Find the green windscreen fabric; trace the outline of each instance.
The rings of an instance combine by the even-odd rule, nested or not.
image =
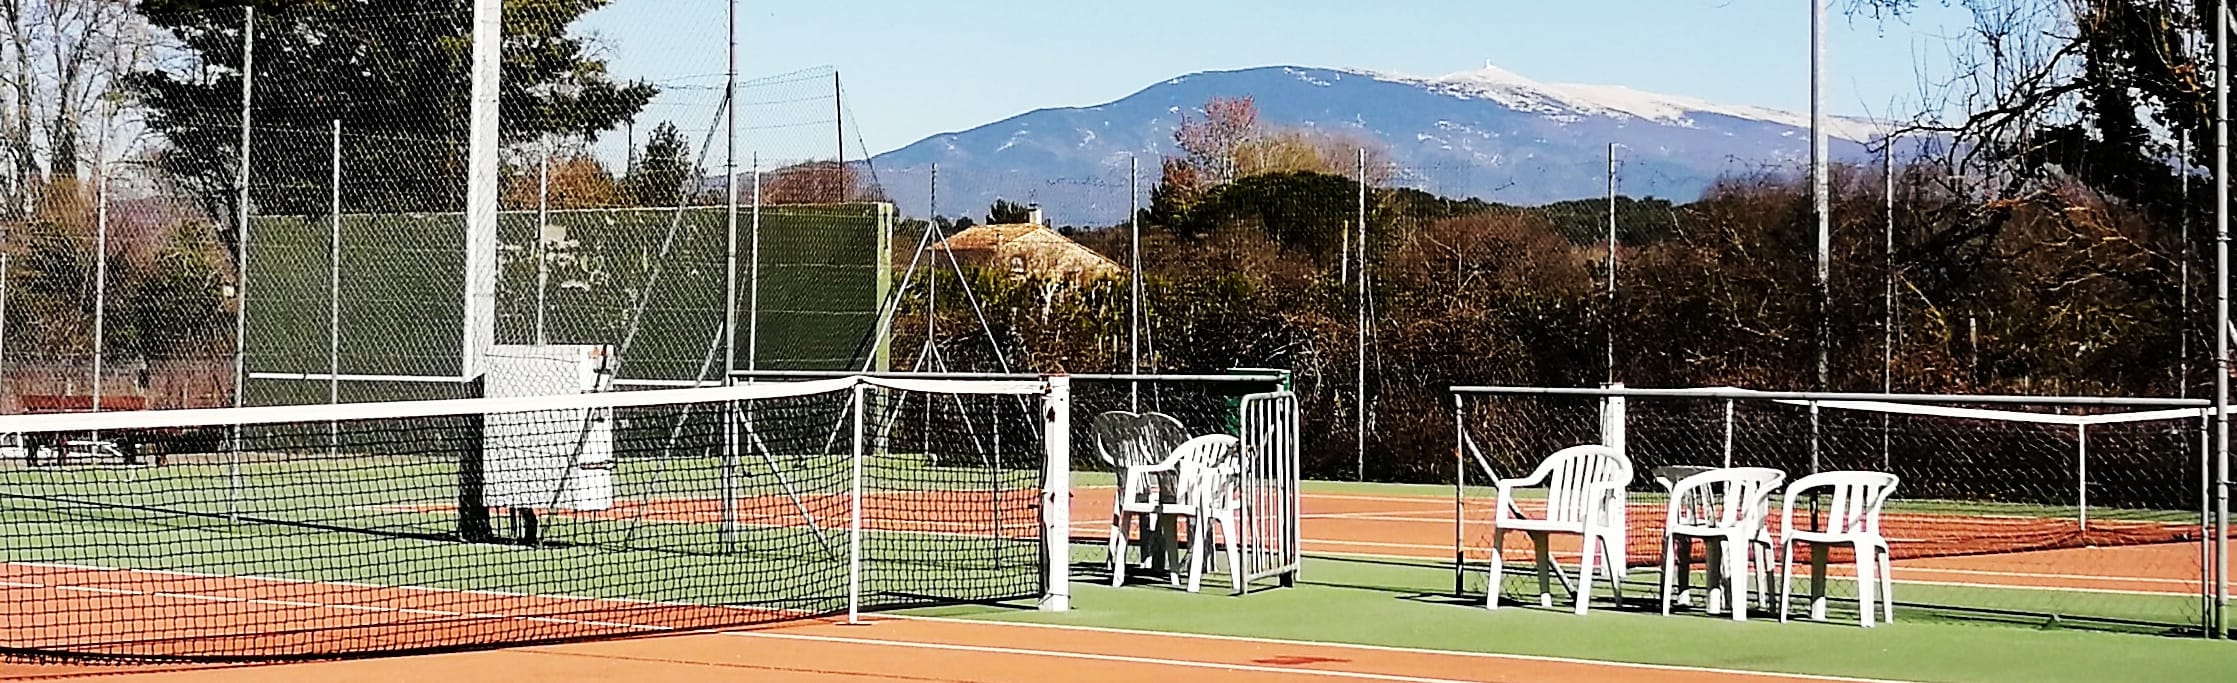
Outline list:
[[[499,344],[602,344],[621,351],[621,380],[720,382],[730,350],[723,345],[731,235],[724,206],[551,211],[500,214],[495,340]],[[893,283],[888,254],[893,210],[888,203],[763,206],[757,224],[749,208],[738,216],[735,368],[794,370],[886,370],[886,341],[877,331],[880,307]],[[344,215],[340,220],[339,365],[344,376],[458,377],[463,363],[465,234],[459,214]],[[264,216],[252,220],[246,309],[248,370],[253,374],[247,402],[259,404],[325,402],[323,381],[308,381],[328,373],[333,273],[330,251],[332,217]],[[405,400],[425,392],[357,377],[361,390],[344,389],[345,400]]]

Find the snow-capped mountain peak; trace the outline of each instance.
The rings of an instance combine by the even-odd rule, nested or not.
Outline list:
[[[1619,187],[1628,194],[1690,200],[1722,174],[1767,170],[1798,171],[1809,154],[1807,114],[1648,92],[1624,86],[1544,83],[1489,64],[1481,69],[1427,77],[1354,69],[1281,66],[1193,73],[1165,80],[1121,99],[1094,106],[1037,110],[965,131],[938,135],[873,158],[884,187],[907,214],[929,212],[930,166],[939,165],[941,212],[952,216],[981,210],[996,198],[1038,203],[1067,224],[1109,224],[1126,216],[1127,158],[1141,157],[1143,169],[1156,169],[1158,155],[1174,154],[1174,126],[1213,97],[1253,97],[1263,124],[1321,129],[1378,142],[1396,165],[1395,182],[1443,195],[1524,204],[1597,196],[1605,190],[1608,144],[1620,144]],[[1830,117],[1834,159],[1868,159],[1867,145],[1883,136],[1883,126],[1863,118]]]
[[[1806,128],[1810,125],[1807,114],[1753,106],[1724,105],[1696,98],[1647,92],[1620,85],[1544,83],[1487,63],[1484,68],[1453,73],[1437,77],[1422,77],[1392,73],[1362,73],[1374,78],[1429,88],[1455,97],[1488,99],[1514,108],[1554,113],[1632,117],[1663,124],[1693,127],[1695,114],[1712,114]],[[1886,135],[1885,125],[1868,119],[1848,117],[1828,117],[1828,136],[1867,144]]]

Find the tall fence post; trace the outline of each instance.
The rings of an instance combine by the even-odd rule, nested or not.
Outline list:
[[[864,406],[867,396],[865,383],[857,381],[852,390],[851,412],[853,441],[852,448],[849,505],[849,565],[847,624],[859,624],[861,591],[864,580],[862,552],[863,518],[863,506],[862,494],[865,451],[864,446]]]
[[[1626,400],[1623,395],[1611,393],[1602,397],[1599,428],[1602,444],[1621,453],[1625,453],[1626,432]],[[1623,390],[1624,386],[1620,381],[1604,384],[1604,388],[1615,391]]]
[[[2077,443],[2077,518],[2079,530],[2086,536],[2088,529],[2088,437],[2086,425],[2076,425]]]

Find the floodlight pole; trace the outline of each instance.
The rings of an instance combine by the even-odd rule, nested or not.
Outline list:
[[[2216,308],[2213,332],[2215,340],[2214,421],[2212,438],[2216,528],[2211,570],[2215,581],[2215,597],[2211,625],[2214,637],[2226,637],[2226,615],[2228,599],[2228,552],[2227,548],[2230,469],[2228,408],[2230,383],[2229,240],[2229,66],[2230,15],[2227,0],[2217,0],[2214,26],[2216,59],[2215,86],[2215,272]]]
[[[1816,301],[1815,374],[1813,389],[1824,392],[1828,387],[1829,291],[1830,230],[1829,143],[1826,125],[1823,86],[1826,71],[1825,0],[1811,0],[1811,81],[1810,85],[1811,165],[1811,185],[1816,236],[1814,280]]]
[[[1604,316],[1605,368],[1606,375],[1605,382],[1611,385],[1616,381],[1616,370],[1614,346],[1618,260],[1617,250],[1618,240],[1616,212],[1617,178],[1616,143],[1610,142],[1607,148],[1607,261],[1606,312]]]

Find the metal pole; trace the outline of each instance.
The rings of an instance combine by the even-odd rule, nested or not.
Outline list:
[[[726,205],[725,218],[726,236],[723,334],[724,362],[723,385],[735,384],[738,309],[739,179],[735,168],[738,98],[738,73],[737,0],[728,0],[726,20],[728,38],[725,92],[725,167]],[[739,450],[736,402],[726,404],[721,482],[723,498],[720,507],[719,531],[726,548],[735,543],[738,529],[736,478]]]
[[[103,405],[103,387],[107,275],[108,195],[108,173],[106,147],[113,107],[104,114],[99,137],[96,142],[95,190],[96,194],[95,244],[92,256],[95,266],[95,281],[92,362],[91,403],[93,412],[101,412]]]
[[[1364,148],[1359,148],[1357,154],[1357,180],[1358,198],[1356,209],[1359,226],[1359,268],[1356,335],[1356,374],[1355,395],[1356,479],[1364,481],[1365,437],[1367,416],[1366,379],[1366,341],[1368,280],[1366,244],[1368,231],[1365,220],[1367,185]]]
[[[2178,360],[2178,396],[2187,398],[2191,380],[2190,331],[2194,326],[2190,317],[2192,292],[2189,283],[2192,253],[2192,248],[2189,218],[2189,192],[2191,176],[2188,155],[2189,130],[2185,129],[2178,132],[2177,158],[2176,169],[2180,183],[2179,226],[2181,236],[2179,274],[2180,326]]]
[[[536,232],[532,237],[532,254],[536,264],[536,285],[534,323],[534,337],[537,345],[548,344],[547,311],[547,299],[549,271],[545,240],[549,224],[550,161],[552,147],[548,135],[544,142],[539,168],[539,176]]]
[[[1138,191],[1138,157],[1130,154],[1129,161],[1129,219],[1131,264],[1130,289],[1130,330],[1129,353],[1130,357],[1129,374],[1140,374],[1141,304],[1141,292],[1143,284],[1139,222]],[[1139,412],[1139,382],[1130,382],[1130,411]]]
[[[864,418],[865,384],[857,383],[853,389],[852,420],[853,442],[849,505],[850,509],[849,538],[848,624],[859,624],[860,594],[863,580],[861,547],[863,526],[862,499],[864,461]]]
[[[8,299],[8,289],[11,261],[5,242],[5,231],[0,231],[0,385],[7,385],[5,342],[8,336],[6,310]],[[5,396],[0,396],[0,413],[5,411]]]
[[[2088,529],[2088,440],[2086,425],[2076,425],[2077,443],[2077,510],[2078,528],[2085,536]]]
[[[1829,320],[1830,192],[1828,171],[1829,143],[1825,117],[1823,85],[1826,67],[1825,16],[1825,0],[1811,0],[1811,82],[1810,86],[1811,132],[1811,180],[1816,236],[1815,291],[1816,299],[1816,353],[1814,389],[1822,391],[1829,387],[1828,348],[1830,332]]]
[[[937,259],[939,254],[933,252],[930,256],[934,266],[926,278],[927,291],[925,353],[921,355],[929,361],[937,361],[937,330],[936,325],[938,313],[937,287],[938,277]],[[937,191],[938,183],[938,166],[935,162],[930,168],[929,185],[929,215],[938,217]],[[927,401],[925,405],[927,412],[925,420],[930,421],[929,412],[932,401]],[[944,362],[937,362],[941,370],[945,370]],[[920,372],[928,370],[922,366],[915,369]]]
[[[832,76],[832,81],[834,100],[834,118],[837,147],[837,176],[839,185],[837,201],[844,202],[848,200],[849,189],[847,180],[844,133],[844,115],[843,98],[839,71],[835,69]]]
[[[751,157],[754,195],[750,213],[748,280],[746,368],[750,373],[758,369],[758,307],[760,288],[759,272],[761,261],[760,237],[762,194],[762,176],[757,152]]]
[[[250,282],[251,206],[251,151],[253,110],[255,7],[246,5],[244,12],[239,129],[239,155],[236,181],[238,193],[236,212],[236,305],[234,388],[233,404],[236,408],[245,405],[246,381],[246,322]],[[238,489],[238,464],[234,463],[233,475]],[[238,449],[238,428],[236,428],[236,453]]]
[[[238,192],[236,211],[236,267],[235,306],[233,407],[245,406],[246,384],[246,323],[250,280],[251,208],[250,192],[253,109],[255,10],[253,6],[244,6],[239,122],[239,155],[235,178]],[[228,475],[227,515],[229,520],[237,520],[240,493],[244,487],[241,456],[244,444],[241,428],[237,425],[231,428],[227,467]]]
[[[342,123],[335,118],[332,122],[330,146],[329,294],[329,365],[328,384],[330,405],[339,404],[339,348],[340,332],[339,299],[341,268],[341,229]],[[329,420],[328,457],[339,457],[339,421]]]
[[[1732,467],[1735,407],[1735,402],[1728,398],[1724,403],[1722,466],[1728,468]]]
[[[1893,151],[1893,137],[1886,139],[1883,154],[1884,236],[1883,248],[1885,263],[1883,338],[1883,393],[1892,393],[1892,355],[1895,336],[1894,331],[1896,323],[1895,292],[1896,261],[1894,249],[1895,215]]]
[[[1883,147],[1884,263],[1883,324],[1883,393],[1892,393],[1892,362],[1897,315],[1895,291],[1896,259],[1894,250],[1895,216],[1895,174],[1892,152],[1896,137],[1890,136],[1883,141]],[[1884,413],[1880,416],[1882,437],[1882,472],[1891,468],[1891,454],[1890,416]]]
[[[1607,148],[1607,220],[1608,238],[1606,298],[1607,307],[1604,316],[1604,330],[1606,383],[1612,384],[1616,381],[1614,348],[1613,341],[1615,326],[1615,307],[1618,263],[1617,248],[1618,243],[1616,211],[1617,176],[1616,143],[1610,142]]]
[[[1465,557],[1465,504],[1466,468],[1465,461],[1466,435],[1464,419],[1465,413],[1465,395],[1455,393],[1453,397],[1454,449],[1455,474],[1453,496],[1454,540],[1453,550],[1454,554],[1454,597],[1464,597]],[[1489,589],[1496,594],[1497,586],[1495,582]]]
[[[2228,410],[2230,377],[2229,246],[2229,66],[2230,15],[2226,0],[2217,0],[2214,26],[2216,59],[2215,92],[2215,260],[2215,325],[2214,419],[2213,438],[2215,518],[2216,524],[2212,569],[2216,584],[2212,627],[2215,638],[2226,637],[2226,608],[2228,601],[2228,500],[2230,475]]]

